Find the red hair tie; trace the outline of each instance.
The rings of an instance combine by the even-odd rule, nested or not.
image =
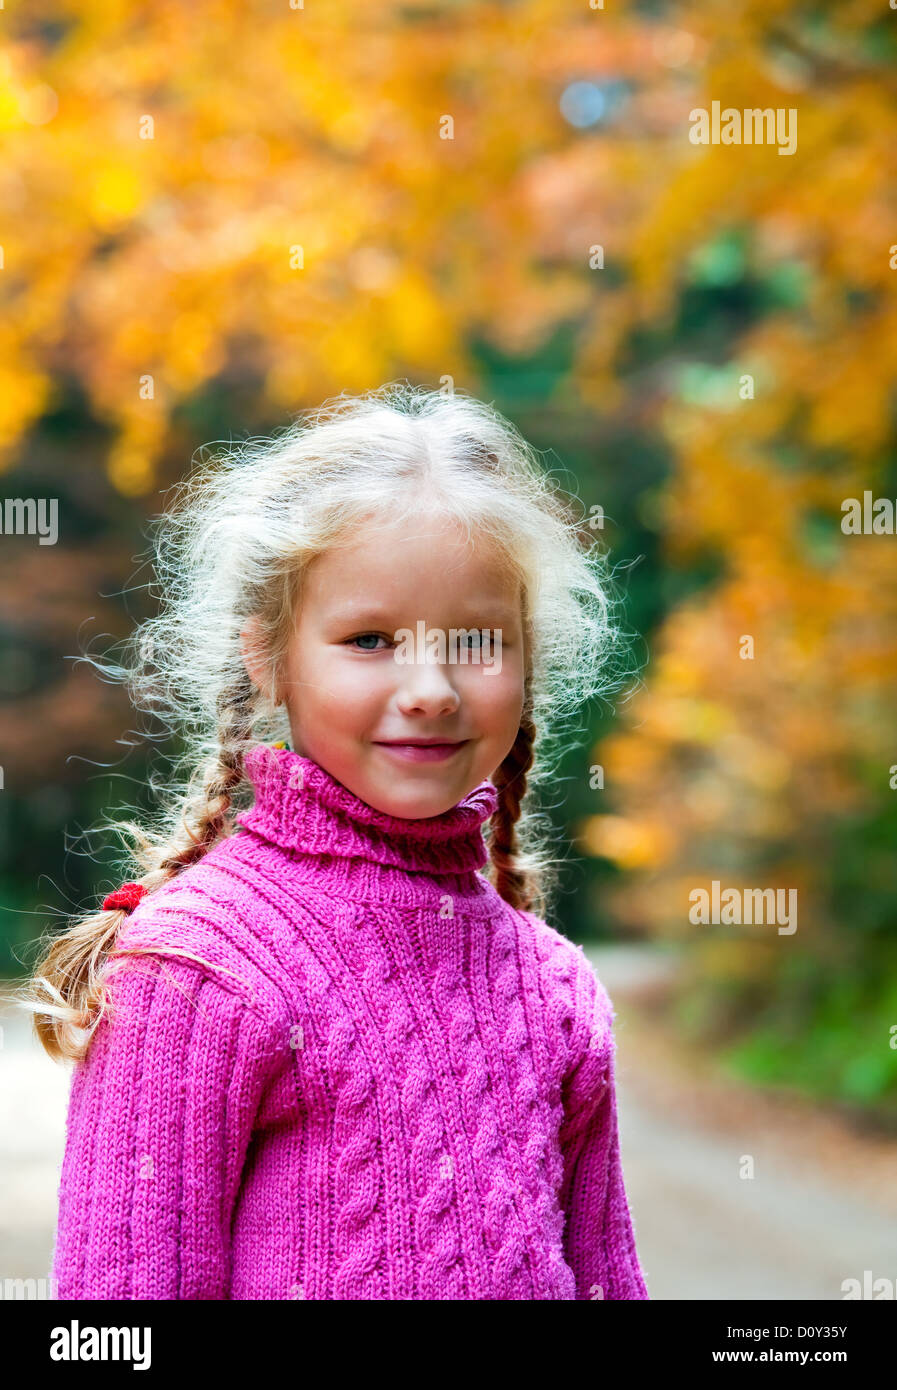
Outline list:
[[[118,889],[106,897],[103,902],[103,910],[123,910],[130,913],[148,891],[145,885],[135,882],[126,882]]]

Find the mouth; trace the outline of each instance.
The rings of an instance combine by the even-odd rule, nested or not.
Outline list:
[[[388,756],[411,762],[427,762],[442,761],[451,757],[471,740],[466,739],[454,741],[435,739],[410,739],[402,741],[378,741],[373,745],[382,749]]]

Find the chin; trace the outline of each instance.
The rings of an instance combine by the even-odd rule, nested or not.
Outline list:
[[[421,819],[436,816],[453,807],[462,798],[463,794],[431,787],[408,785],[407,789],[399,790],[394,782],[389,788],[372,788],[369,796],[363,794],[363,799],[394,816],[407,819]]]

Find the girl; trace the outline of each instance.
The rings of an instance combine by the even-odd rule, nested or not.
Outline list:
[[[127,675],[136,704],[164,715],[184,750],[156,827],[125,824],[139,873],[49,947],[27,994],[48,1053],[75,1059],[51,1278],[57,1299],[373,1300],[647,1299],[621,1173],[614,1081],[613,1007],[582,952],[543,920],[552,883],[546,829],[524,795],[549,777],[567,716],[602,687],[614,636],[602,563],[524,439],[496,411],[474,399],[394,383],[362,397],[338,397],[274,437],[227,453],[183,485],[182,506],[160,519],[161,612],[133,636]]]

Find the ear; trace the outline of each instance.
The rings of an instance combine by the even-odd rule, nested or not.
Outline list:
[[[266,667],[260,650],[258,622],[254,616],[246,621],[240,633],[240,649],[244,664],[251,681],[261,692],[273,699],[276,706],[281,702],[276,692],[272,693]]]

